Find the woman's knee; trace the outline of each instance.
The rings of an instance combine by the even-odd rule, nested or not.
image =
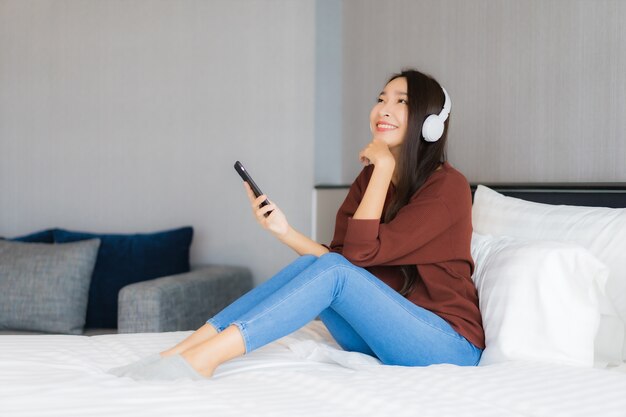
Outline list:
[[[302,255],[297,258],[293,263],[302,264],[312,264],[319,259],[318,258],[318,257],[314,255],[306,254],[307,255]]]
[[[329,252],[320,256],[317,260],[318,263],[336,264],[343,263],[349,263],[349,262],[343,255],[333,252]]]

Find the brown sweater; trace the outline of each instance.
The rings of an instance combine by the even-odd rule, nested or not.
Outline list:
[[[485,347],[484,335],[476,290],[471,279],[474,267],[470,246],[472,232],[471,215],[472,202],[470,188],[466,178],[446,161],[441,168],[433,173],[411,198],[408,204],[400,209],[394,219],[386,225],[379,220],[360,220],[352,218],[358,207],[373,172],[373,166],[365,167],[353,183],[345,200],[337,213],[334,237],[330,245],[330,250],[341,254],[355,265],[363,267],[398,292],[402,287],[404,280],[400,265],[417,265],[419,277],[412,291],[406,296],[410,301],[442,317],[459,333],[480,349]],[[395,190],[394,185],[390,184],[385,203],[385,211]]]

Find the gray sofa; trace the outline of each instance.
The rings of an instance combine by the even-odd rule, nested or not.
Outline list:
[[[194,330],[200,327],[211,317],[240,296],[251,289],[253,284],[251,272],[245,267],[209,265],[195,268],[190,272],[137,283],[126,286],[119,292],[118,333],[157,332],[188,330]]]
[[[118,329],[85,329],[84,335],[92,335],[116,333],[161,332],[194,330],[200,327],[212,316],[243,294],[251,289],[253,285],[251,272],[246,267],[211,265],[193,267],[189,273],[173,275],[127,285],[118,294]],[[0,334],[43,334],[35,332],[5,330],[0,330]]]

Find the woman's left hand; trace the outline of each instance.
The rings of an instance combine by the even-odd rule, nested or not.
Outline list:
[[[359,157],[360,161],[366,165],[372,164],[377,165],[387,163],[395,165],[395,160],[387,144],[383,140],[375,138],[359,153]]]

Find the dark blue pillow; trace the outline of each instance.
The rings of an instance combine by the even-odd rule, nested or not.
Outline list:
[[[14,238],[7,240],[16,241],[34,243],[54,243],[54,237],[53,233],[55,229],[48,229],[23,236]]]
[[[193,235],[193,227],[183,227],[183,228],[147,234],[95,234],[54,229],[54,242],[63,243],[98,238],[101,242],[90,286],[85,328],[117,328],[118,294],[121,288],[129,284],[169,275],[190,272],[189,251]]]

